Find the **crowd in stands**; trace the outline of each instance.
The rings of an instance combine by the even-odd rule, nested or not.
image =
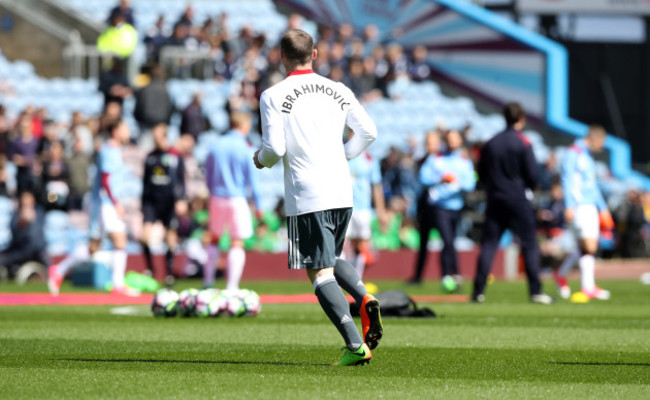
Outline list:
[[[69,125],[48,119],[48,110],[28,107],[16,118],[7,117],[4,107],[0,106],[0,195],[16,200],[24,193],[31,193],[44,211],[54,210],[75,212],[83,209],[93,176],[93,156],[102,140],[108,123],[122,116],[124,100],[133,96],[135,100],[134,116],[140,127],[139,132],[134,132],[132,150],[126,163],[133,166],[135,176],[141,176],[143,158],[151,146],[150,130],[159,123],[170,124],[175,113],[180,115],[180,137],[176,145],[188,161],[188,221],[195,221],[184,237],[198,236],[206,224],[205,199],[207,195],[200,165],[192,157],[192,150],[203,133],[212,129],[202,107],[202,96],[197,92],[189,105],[179,110],[175,108],[165,82],[169,76],[192,76],[192,62],[179,58],[173,66],[159,64],[161,50],[168,46],[204,51],[209,57],[214,79],[234,83],[235,87],[225,106],[227,111],[245,111],[257,117],[259,111],[258,100],[261,92],[283,78],[279,48],[252,28],[245,28],[236,33],[229,30],[225,13],[203,21],[196,21],[189,5],[169,30],[162,16],[142,40],[146,46],[147,61],[137,79],[129,80],[123,57],[114,59],[112,66],[102,74],[98,90],[104,95],[105,107],[101,115],[72,114]],[[337,28],[319,27],[316,46],[319,55],[314,65],[315,72],[347,84],[364,103],[388,96],[389,83],[397,80],[424,81],[432,79],[432,72],[426,62],[427,50],[420,45],[408,52],[399,45],[381,42],[377,28],[371,25],[357,33],[350,24],[343,24]],[[392,148],[381,161],[384,193],[391,220],[374,223],[374,246],[379,249],[398,249],[404,246],[414,248],[418,246],[416,211],[419,188],[417,171],[427,155],[423,143],[413,140],[402,149]],[[612,248],[622,257],[650,256],[650,194],[633,191],[614,214],[617,220],[618,245]],[[562,215],[561,188],[558,184],[558,160],[552,156],[542,168],[538,218],[542,243],[565,228]],[[282,234],[282,205],[275,210],[269,210],[261,220],[256,222],[256,239],[246,244],[248,248],[269,251],[281,250],[284,245]],[[137,19],[126,0],[109,12],[109,25],[114,28],[125,24],[136,25]],[[480,193],[471,193],[466,206],[467,215],[480,215],[482,201]],[[467,156],[475,162],[479,155],[479,143],[465,143]],[[477,240],[471,223],[462,222],[461,234]],[[301,27],[302,17],[293,14],[288,20],[288,28]],[[446,129],[432,121],[432,128],[444,134]],[[550,245],[545,254],[553,254],[554,247]],[[466,138],[471,126],[460,133]],[[475,229],[481,221],[479,217],[474,220]]]

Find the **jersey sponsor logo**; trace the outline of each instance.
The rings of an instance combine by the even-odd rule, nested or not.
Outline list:
[[[330,87],[323,84],[304,84],[293,88],[293,93],[288,94],[285,96],[285,100],[282,104],[281,112],[288,114],[290,114],[294,104],[301,96],[313,94],[324,94],[330,97],[339,104],[342,111],[344,111],[346,107],[350,105],[343,96],[343,95]]]
[[[158,186],[161,185],[169,185],[171,182],[171,177],[167,175],[167,174],[166,170],[162,167],[161,166],[157,166],[153,168],[153,169],[151,177],[151,183]]]

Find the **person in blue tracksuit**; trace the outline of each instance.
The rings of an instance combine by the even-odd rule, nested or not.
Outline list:
[[[227,259],[227,290],[238,290],[246,259],[244,240],[253,236],[253,223],[248,201],[249,196],[254,203],[255,209],[259,210],[260,191],[250,160],[253,152],[247,140],[252,124],[251,115],[241,112],[233,112],[230,117],[231,130],[216,141],[210,149],[206,164],[206,182],[210,192],[209,215],[209,229],[212,236],[212,243],[208,248],[208,261],[204,269],[204,287],[211,287],[214,282],[216,265],[220,255],[218,245],[220,239],[227,230],[231,239],[231,245]]]
[[[419,181],[423,188],[422,198],[420,202],[419,219],[420,247],[415,269],[415,274],[411,281],[413,283],[421,282],[428,253],[427,248],[430,229],[434,228],[439,231],[443,244],[441,255],[442,276],[443,288],[448,291],[455,291],[459,280],[456,252],[454,246],[457,225],[460,218],[460,211],[464,204],[463,193],[475,189],[475,175],[472,163],[466,155],[462,147],[463,141],[461,134],[455,130],[451,130],[445,136],[447,151],[442,154],[437,152],[440,140],[437,133],[430,133],[427,137],[427,145],[429,154],[419,171]]]
[[[577,260],[580,268],[582,292],[583,297],[605,300],[610,298],[609,291],[599,288],[595,282],[595,254],[597,250],[601,229],[612,231],[614,227],[613,220],[597,183],[595,162],[590,154],[602,151],[607,132],[600,126],[594,125],[589,127],[587,135],[582,139],[578,140],[567,149],[562,162],[561,175],[561,182],[563,187],[565,204],[565,219],[571,226],[579,245],[574,252],[568,255],[556,275],[556,280],[561,297],[569,298],[571,291],[567,283],[566,276]]]
[[[482,303],[485,299],[484,293],[489,273],[503,232],[508,228],[518,237],[522,252],[529,286],[530,300],[535,303],[550,304],[555,300],[542,292],[542,287],[539,277],[539,250],[535,235],[536,227],[534,212],[525,192],[536,189],[538,176],[537,164],[530,143],[522,132],[526,124],[525,110],[519,103],[509,103],[504,108],[503,113],[507,126],[506,130],[498,134],[488,141],[482,149],[478,169],[479,179],[484,184],[487,196],[486,216],[472,297],[472,301]]]

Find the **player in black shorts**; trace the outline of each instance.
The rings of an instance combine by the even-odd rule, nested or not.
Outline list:
[[[147,270],[149,274],[153,275],[153,263],[149,246],[149,241],[153,224],[160,221],[165,229],[165,240],[167,245],[166,260],[166,274],[165,283],[169,286],[174,285],[175,279],[172,271],[173,267],[174,250],[178,247],[176,210],[180,202],[184,202],[185,194],[184,164],[182,156],[173,148],[169,146],[167,139],[167,125],[158,123],[153,129],[152,133],[155,145],[155,149],[145,158],[142,199],[142,208],[144,224],[141,239],[141,243],[146,262]]]
[[[254,162],[257,169],[270,168],[283,158],[285,183],[285,207],[287,216],[289,242],[288,247],[289,269],[305,269],[320,304],[346,344],[344,356],[332,365],[339,366],[362,365],[368,363],[383,334],[379,303],[367,290],[355,268],[340,258],[353,204],[352,182],[347,160],[358,156],[377,138],[377,128],[349,88],[342,84],[318,75],[312,69],[312,62],[317,56],[312,37],[304,31],[290,28],[281,38],[281,58],[287,74],[284,80],[265,90],[259,98],[263,137],[261,148],[255,153]],[[341,288],[345,290],[354,298],[361,317],[363,338],[359,333],[350,313],[350,306]],[[343,134],[346,125],[356,133],[344,145]]]

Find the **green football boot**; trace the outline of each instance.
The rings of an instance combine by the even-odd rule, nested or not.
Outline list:
[[[353,366],[366,364],[370,362],[372,355],[368,345],[364,343],[358,350],[354,351],[349,350],[346,346],[345,348],[344,346],[345,352],[342,358],[338,361],[332,364],[334,366]]]

